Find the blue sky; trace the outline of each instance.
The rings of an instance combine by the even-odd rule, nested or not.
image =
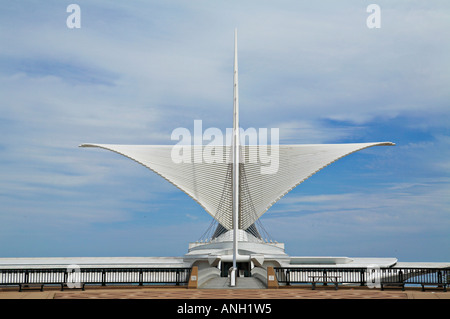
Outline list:
[[[187,252],[187,244],[200,238],[211,222],[211,217],[186,195],[150,171],[130,160],[102,150],[77,148],[82,143],[143,144],[173,144],[170,133],[177,127],[193,128],[194,119],[202,119],[204,128],[217,127],[224,131],[232,125],[233,30],[238,27],[241,122],[243,128],[279,128],[281,144],[343,143],[393,141],[396,147],[377,147],[353,154],[329,166],[302,184],[273,206],[261,219],[268,232],[277,240],[285,243],[287,254],[298,256],[396,257],[401,261],[450,261],[450,4],[446,1],[220,1],[81,1],[1,1],[0,9],[0,257],[77,256],[180,256]],[[366,7],[372,2],[381,6],[381,29],[368,29]],[[81,7],[81,29],[68,29],[66,6],[75,2]]]

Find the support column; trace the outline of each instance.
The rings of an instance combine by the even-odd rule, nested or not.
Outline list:
[[[278,289],[279,287],[279,285],[277,279],[276,274],[273,267],[267,267],[267,288],[272,289]]]
[[[192,267],[191,272],[189,279],[188,285],[188,289],[194,289],[198,288],[198,268],[199,267],[196,266]]]

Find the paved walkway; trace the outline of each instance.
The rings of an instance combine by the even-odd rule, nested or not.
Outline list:
[[[238,280],[236,285],[233,289],[266,289],[266,285],[255,277],[243,277]],[[229,285],[230,281],[229,278],[217,277],[219,278],[213,278],[204,283],[200,288],[203,289],[229,289]]]
[[[395,290],[385,290],[362,288],[340,288],[338,291],[333,288],[318,288],[314,290],[307,288],[273,289],[197,289],[175,288],[108,288],[87,287],[85,291],[68,289],[64,291],[49,288],[48,291],[24,291],[20,292],[10,289],[0,289],[0,299],[267,299],[265,300],[274,299],[450,299],[450,292],[435,291],[405,290],[407,291]]]

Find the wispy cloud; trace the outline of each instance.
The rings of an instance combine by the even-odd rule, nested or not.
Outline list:
[[[317,254],[337,254],[347,256],[391,256],[410,261],[424,261],[428,258],[433,258],[434,262],[448,260],[448,254],[444,252],[430,256],[429,251],[418,252],[425,247],[431,250],[435,249],[429,245],[445,247],[449,244],[449,237],[444,235],[450,224],[450,203],[448,195],[450,191],[448,184],[437,184],[424,182],[419,185],[392,185],[388,188],[370,193],[351,193],[302,196],[298,194],[286,198],[271,209],[263,219],[263,223],[277,240],[290,242],[289,253],[300,255]],[[413,253],[411,245],[420,248]]]

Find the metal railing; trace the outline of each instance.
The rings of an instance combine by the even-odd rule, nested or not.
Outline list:
[[[188,283],[191,270],[190,268],[66,268],[57,268],[53,269],[0,269],[0,286],[19,285],[19,287],[36,284],[45,285],[55,284],[60,285],[62,290],[64,286],[73,287],[83,287],[87,284],[99,284],[104,286],[110,284],[135,284],[139,285],[150,284],[179,285],[184,285]]]
[[[359,268],[289,268],[275,267],[274,269],[279,283],[288,285],[293,284],[331,283],[348,284],[358,284],[362,286],[376,287],[382,289],[386,286],[400,285],[404,290],[405,285],[421,285],[423,290],[426,285],[435,285],[439,287],[443,287],[445,292],[450,283],[450,269],[428,268],[381,268],[377,267]]]

